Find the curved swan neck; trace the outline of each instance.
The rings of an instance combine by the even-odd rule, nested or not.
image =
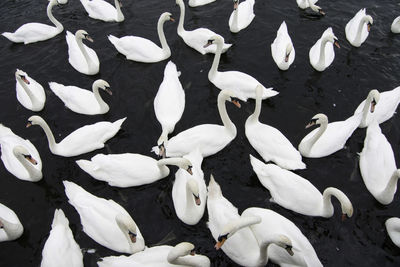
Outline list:
[[[54,153],[53,151],[55,150],[57,143],[56,144],[54,136],[50,129],[48,125],[44,120],[39,120],[41,121],[36,122],[44,131],[48,140],[49,147],[52,153]]]
[[[185,10],[184,2],[182,1],[178,1],[178,3],[180,10],[180,14],[178,26],[177,32],[178,30],[178,34],[183,34],[181,33],[185,32],[184,26]]]
[[[56,27],[58,31],[58,32],[62,32],[63,30],[64,29],[62,24],[54,17],[52,13],[52,9],[55,4],[53,1],[50,1],[50,2],[47,7],[47,15],[50,20]]]
[[[208,74],[208,76],[209,80],[213,80],[216,75],[218,71],[218,67],[220,60],[221,55],[223,47],[223,42],[218,42],[216,43],[217,47],[216,52],[214,58],[211,69],[210,70]]]
[[[327,129],[328,123],[326,122],[324,122],[320,124],[320,127],[319,127],[317,132],[307,141],[306,145],[307,151],[309,151],[313,148],[312,147],[325,131]]]
[[[262,89],[259,89],[257,86],[256,91],[255,108],[253,113],[250,117],[251,121],[254,122],[259,121],[259,117],[261,112],[262,98]]]
[[[323,217],[330,217],[332,216],[334,212],[334,208],[331,201],[331,196],[333,196],[337,198],[340,203],[342,207],[342,213],[346,213],[343,209],[343,207],[348,203],[345,203],[349,201],[346,195],[341,191],[335,188],[329,187],[324,190],[323,195],[323,202],[322,211]]]
[[[104,101],[100,95],[99,91],[99,87],[94,84],[92,85],[92,89],[94,96],[100,107],[100,109],[101,111],[108,110],[108,105]]]
[[[7,236],[9,240],[13,240],[17,238],[21,235],[23,231],[23,227],[22,224],[18,223],[12,223],[0,217],[0,221],[3,225],[3,229],[7,235]]]
[[[19,153],[16,153],[14,150],[13,153],[14,155],[26,170],[28,172],[29,176],[33,182],[39,181],[42,177],[42,173],[34,167],[33,166],[28,160],[26,160],[24,156]]]
[[[116,21],[118,22],[122,22],[124,20],[124,16],[121,10],[120,0],[116,0],[114,1],[117,14],[117,18]]]
[[[16,75],[16,78],[18,82],[22,87],[30,99],[33,107],[37,106],[38,105],[38,101],[37,97],[33,94],[31,90],[28,86],[19,76],[20,75]]]
[[[236,132],[236,128],[235,126],[230,119],[227,112],[226,108],[225,99],[223,99],[221,92],[218,97],[218,104],[217,102],[218,109],[222,122],[224,126],[229,132],[234,133]]]
[[[238,20],[239,4],[239,2],[237,7],[233,12],[232,28],[236,31],[240,30],[238,28],[238,23],[239,25]]]
[[[164,145],[165,147],[168,140],[168,133],[169,133],[168,129],[163,129],[161,134],[157,142],[158,145],[160,145],[164,143]]]
[[[83,40],[80,38],[76,36],[75,37],[76,41],[78,46],[82,53],[85,59],[88,64],[88,69],[91,69],[91,67],[93,64],[93,63],[86,50],[83,44]]]
[[[354,42],[361,42],[361,38],[363,27],[365,23],[368,23],[368,17],[365,15],[360,21],[358,26],[356,36],[354,40],[356,41]]]
[[[370,109],[370,107],[373,97],[370,95],[369,94],[365,102],[362,112],[362,118],[360,126],[366,126],[367,124],[367,119]]]
[[[392,175],[388,183],[384,189],[379,195],[380,195],[380,198],[384,201],[379,201],[384,204],[388,204],[392,202],[397,189],[397,184],[399,177],[400,179],[399,174],[397,169]]]
[[[320,50],[320,54],[318,63],[320,66],[320,64],[324,65],[325,63],[325,51],[326,43],[328,42],[328,38],[327,37],[323,37],[321,41]]]
[[[157,30],[161,45],[162,48],[164,53],[170,53],[170,49],[166,40],[165,34],[164,33],[163,26],[165,22],[165,18],[164,17],[160,17],[159,21],[158,19]]]
[[[185,213],[191,213],[189,212],[196,208],[194,207],[196,206],[193,193],[190,187],[188,182],[186,182],[186,208]]]

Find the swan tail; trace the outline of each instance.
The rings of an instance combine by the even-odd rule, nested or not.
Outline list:
[[[215,180],[212,174],[210,176],[210,180],[207,190],[208,188],[208,197],[214,198],[212,197],[218,197],[222,196],[222,192],[220,186]]]
[[[116,128],[117,126],[119,130],[120,129],[123,123],[127,118],[128,117],[124,117],[124,118],[118,120],[113,123],[113,124]]]
[[[300,161],[295,160],[297,161],[292,161],[284,162],[284,163],[279,166],[281,166],[286,169],[291,170],[306,169],[306,164],[300,160]]]
[[[277,95],[278,94],[280,93],[272,89],[274,88],[271,87],[269,88],[265,88],[265,90],[263,92],[262,99],[264,99],[272,97]]]
[[[265,165],[264,164],[263,162],[252,155],[250,153],[249,157],[250,155],[250,161],[252,166],[255,172],[256,168],[258,170],[263,169],[261,168]]]
[[[11,130],[11,129],[7,127],[0,123],[0,138],[7,135],[14,134]]]
[[[152,152],[159,156],[160,154],[160,148],[158,146],[154,146],[153,148],[152,146],[151,152]]]
[[[111,43],[115,46],[117,46],[119,41],[119,38],[116,37],[112,35],[108,35],[108,38]]]
[[[83,194],[87,194],[87,193],[83,188],[76,184],[72,182],[64,180],[63,183],[65,188],[65,192],[68,198],[70,203],[72,204],[77,197],[78,195]]]
[[[56,96],[60,97],[62,89],[64,86],[61,84],[54,82],[50,82],[48,83],[50,88]]]
[[[98,170],[99,168],[99,166],[91,161],[87,160],[77,160],[76,162],[79,167],[86,172],[88,172],[90,174],[94,171]]]
[[[15,38],[14,34],[10,32],[4,32],[1,34],[9,40],[13,42],[17,42],[17,43],[21,41],[17,40],[17,38]]]
[[[52,228],[53,228],[58,225],[63,225],[67,227],[69,226],[69,222],[64,213],[62,209],[56,209],[54,215],[53,221],[52,224]]]

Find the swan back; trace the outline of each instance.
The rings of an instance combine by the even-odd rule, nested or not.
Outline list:
[[[400,16],[396,17],[393,21],[391,25],[391,32],[394,33],[400,33]]]

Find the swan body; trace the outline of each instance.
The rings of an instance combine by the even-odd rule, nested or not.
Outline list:
[[[356,14],[346,25],[345,30],[346,38],[350,43],[352,45],[356,47],[360,47],[363,42],[365,42],[365,41],[369,34],[370,28],[373,23],[373,19],[370,15],[366,15],[366,11],[364,7],[363,9],[359,10]]]
[[[394,33],[400,33],[400,16],[396,17],[393,21],[391,25],[391,32]]]
[[[71,157],[96,150],[104,147],[104,143],[115,135],[120,130],[122,123],[127,119],[125,118],[112,122],[103,121],[81,127],[71,133],[60,142],[56,143],[54,136],[46,122],[40,116],[32,116],[27,120],[29,121],[28,126],[33,125],[39,125],[44,131],[48,140],[50,151],[54,154],[66,157]]]
[[[33,111],[41,111],[43,108],[45,103],[46,97],[44,90],[41,84],[38,83],[25,72],[21,70],[17,69],[15,73],[16,83],[16,93],[18,101],[26,108]]]
[[[63,101],[66,107],[73,111],[77,113],[89,115],[103,114],[109,112],[109,106],[104,102],[99,93],[99,88],[105,91],[111,95],[110,86],[106,81],[99,79],[94,82],[92,86],[92,92],[75,86],[65,86],[61,84],[54,82],[49,82],[50,89]]]
[[[245,73],[237,71],[229,71],[219,72],[218,67],[223,46],[224,41],[221,36],[216,35],[211,38],[206,45],[217,44],[217,50],[213,61],[212,66],[208,74],[208,79],[218,88],[222,90],[230,90],[235,93],[236,97],[246,102],[248,98],[255,98],[255,92],[254,88],[260,83],[253,77]],[[262,100],[276,95],[279,93],[270,88],[266,89],[263,85],[263,91]]]
[[[375,121],[368,126],[363,149],[360,154],[360,167],[361,175],[368,190],[374,197],[378,201],[382,204],[386,205],[392,202],[397,189],[397,182],[400,176],[400,170],[397,170],[394,154],[390,144],[382,133],[378,123]]]
[[[325,30],[321,37],[311,48],[309,52],[309,56],[310,62],[314,69],[321,72],[331,65],[335,57],[335,54],[333,44],[335,44],[339,49],[340,47],[337,41],[337,37],[334,35],[331,26],[326,30]]]
[[[251,23],[255,16],[253,9],[255,2],[255,0],[247,0],[239,3],[239,0],[234,0],[234,9],[230,16],[229,21],[229,27],[231,32],[236,33],[243,29],[245,29]]]
[[[179,78],[180,73],[178,73],[176,66],[173,62],[169,61],[166,66],[164,72],[164,78],[159,88],[154,100],[154,109],[157,119],[161,125],[162,129],[162,133],[157,142],[159,146],[167,142],[168,138],[168,134],[173,132],[176,124],[180,119],[183,113],[185,106],[185,93],[181,84]]]
[[[307,167],[302,161],[301,154],[297,151],[286,137],[277,129],[268,125],[260,123],[259,118],[261,110],[262,98],[261,100],[262,92],[262,88],[259,84],[256,88],[256,106],[253,114],[248,117],[245,124],[245,134],[250,143],[266,162],[270,161],[274,162],[283,168],[291,170],[298,169],[303,169]]]
[[[56,209],[55,212],[51,231],[42,251],[42,259],[40,267],[52,267],[56,266],[63,267],[83,267],[83,256],[81,250],[79,246],[74,239],[71,229],[69,227],[69,222],[65,215],[61,209]]]
[[[18,28],[15,32],[3,32],[2,35],[11,41],[17,43],[21,43],[28,44],[40,41],[48,40],[48,39],[52,38],[62,32],[64,28],[61,23],[54,18],[52,11],[53,6],[58,4],[58,0],[50,0],[47,9],[47,15],[51,21],[56,27],[40,23],[27,23]]]
[[[294,255],[291,256],[285,249],[272,243],[268,249],[268,258],[273,262],[281,266],[304,266],[321,267],[323,266],[318,257],[313,247],[307,238],[303,234],[299,228],[291,221],[278,213],[268,209],[252,207],[243,211],[241,217],[260,217],[262,222],[252,225],[251,228],[257,239],[264,239],[269,235],[276,233],[280,233],[286,236],[291,240],[294,250]]]
[[[188,46],[196,50],[203,55],[207,53],[216,53],[217,45],[211,45],[205,48],[204,49],[204,44],[213,36],[217,34],[206,28],[196,28],[198,29],[188,31],[184,29],[185,7],[183,0],[176,0],[177,5],[179,5],[180,9],[180,16],[177,31],[178,34]],[[222,53],[226,52],[233,44],[228,44],[224,43],[223,46]]]
[[[320,125],[320,127],[315,129],[306,135],[301,141],[298,148],[302,156],[312,158],[318,158],[327,156],[336,152],[344,147],[346,142],[360,123],[362,118],[361,114],[354,115],[343,121],[339,121],[328,123],[328,119],[326,115],[322,114],[317,114],[312,118],[310,123],[305,127],[307,128],[316,125]]]
[[[400,218],[393,217],[386,220],[385,225],[387,231],[390,238],[395,245],[400,248]]]
[[[325,189],[323,194],[307,180],[296,174],[290,171],[283,169],[276,165],[272,164],[265,164],[251,155],[250,154],[250,159],[253,169],[263,186],[269,190],[271,195],[271,201],[277,203],[287,209],[289,209],[298,213],[310,216],[321,216],[327,218],[333,216],[334,210],[331,200],[331,196],[335,196],[341,204],[343,214],[345,214],[349,217],[351,217],[353,213],[353,207],[350,201],[342,191],[332,187]]]
[[[65,188],[65,192],[69,200],[69,203],[76,209],[79,214],[83,230],[86,234],[98,243],[105,247],[118,252],[132,254],[143,250],[145,246],[144,240],[137,225],[126,210],[116,202],[97,197],[86,191],[81,187],[72,182],[67,181],[63,181]]]
[[[235,126],[229,118],[226,109],[225,102],[228,101],[233,103],[240,108],[240,104],[236,100],[232,99],[235,95],[234,93],[228,90],[222,90],[218,96],[218,109],[223,125],[211,124],[201,124],[188,129],[171,138],[168,142],[165,147],[167,157],[171,157],[182,156],[189,153],[195,149],[198,148],[203,158],[214,154],[220,151],[236,137],[237,131]],[[160,156],[160,151],[158,146],[154,146],[151,150]]]
[[[174,247],[165,245],[146,248],[142,251],[129,256],[112,256],[101,258],[103,259],[97,263],[99,267],[174,267],[182,266],[191,267],[210,267],[210,260],[206,256],[194,254],[194,245],[187,242],[181,242]]]
[[[216,1],[217,0],[189,0],[188,3],[189,6],[192,7],[196,7],[205,5]]]
[[[296,0],[297,4],[299,8],[304,9],[309,8],[309,7],[314,11],[321,14],[321,15],[325,15],[325,12],[318,6],[314,4],[319,0]]]
[[[0,203],[0,242],[7,241],[11,241],[16,239],[20,237],[22,234],[24,230],[23,226],[14,211],[9,208],[6,206]]]
[[[127,153],[122,154],[112,154],[106,155],[102,154],[98,154],[89,160],[78,160],[76,162],[80,168],[91,175],[95,179],[107,182],[109,185],[119,187],[125,187],[138,186],[155,182],[169,175],[169,170],[166,164],[175,165],[182,168],[190,173],[192,165],[189,160],[181,158],[169,158],[157,160],[150,157],[139,154]]]
[[[121,0],[114,0],[115,7],[113,6],[109,3],[103,0],[80,0],[80,1],[85,9],[89,16],[90,17],[94,19],[98,19],[104,21],[109,22],[111,21],[120,22],[124,21],[124,16],[121,10]]]
[[[283,21],[277,32],[277,36],[276,37],[271,45],[271,52],[273,59],[277,65],[279,69],[283,70],[287,70],[293,62],[295,58],[295,50],[291,39],[288,33],[287,27],[285,21]]]
[[[207,192],[206,185],[204,179],[204,174],[201,168],[202,161],[203,159],[199,150],[197,149],[183,157],[187,159],[193,164],[193,174],[190,175],[182,169],[178,170],[175,175],[175,181],[172,190],[172,198],[176,214],[180,220],[189,225],[194,225],[198,223],[203,216],[206,204]]]
[[[121,54],[125,55],[127,59],[139,62],[148,63],[153,63],[161,61],[166,59],[171,56],[171,51],[167,43],[164,32],[163,27],[165,21],[174,21],[174,20],[169,12],[164,12],[160,17],[158,21],[157,28],[159,39],[160,39],[161,47],[160,47],[153,42],[147,39],[141,37],[135,36],[126,36],[119,38],[109,34],[108,38],[109,40]]]
[[[3,126],[5,125],[0,124],[0,136],[1,158],[7,170],[12,174],[19,179],[27,181],[36,182],[42,179],[42,164],[40,156],[36,148],[29,140],[21,138],[21,137],[13,133],[10,128]]]

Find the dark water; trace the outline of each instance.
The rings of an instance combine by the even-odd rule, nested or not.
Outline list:
[[[207,215],[195,226],[187,226],[178,220],[174,211],[171,195],[173,175],[153,184],[135,188],[119,189],[93,179],[75,165],[75,159],[89,158],[98,153],[115,153],[132,152],[150,155],[150,149],[159,137],[160,129],[153,110],[153,100],[163,77],[163,70],[167,61],[149,65],[128,61],[116,51],[105,36],[111,33],[117,36],[133,34],[157,40],[156,25],[159,15],[168,10],[178,18],[179,10],[174,0],[163,1],[147,0],[124,1],[123,11],[126,19],[123,23],[106,23],[88,18],[79,1],[71,0],[67,5],[53,8],[53,12],[67,30],[74,32],[81,28],[87,30],[96,41],[90,46],[95,49],[101,62],[100,74],[90,78],[76,71],[68,64],[65,32],[48,41],[27,45],[13,44],[4,38],[0,37],[0,101],[1,105],[0,122],[9,127],[17,134],[32,141],[42,156],[44,178],[38,183],[23,182],[14,177],[0,164],[0,202],[16,211],[25,229],[24,234],[16,241],[0,243],[0,266],[40,266],[42,247],[48,235],[55,208],[62,208],[70,221],[70,226],[81,248],[95,248],[97,253],[84,255],[85,266],[96,266],[96,261],[102,256],[118,254],[93,242],[82,230],[77,212],[68,204],[61,181],[66,179],[76,182],[95,195],[113,199],[125,207],[138,224],[148,246],[154,245],[166,237],[175,238],[167,244],[189,241],[195,244],[199,253],[207,255],[214,266],[237,266],[221,251],[213,250],[214,241],[206,225]],[[256,0],[255,19],[248,28],[235,35],[229,32],[228,19],[233,7],[230,0],[218,0],[214,3],[195,9],[187,7],[185,25],[187,29],[207,27],[221,34],[234,45],[221,59],[220,70],[240,70],[252,75],[265,85],[274,87],[281,94],[264,102],[260,120],[281,130],[296,147],[307,131],[303,127],[315,113],[323,112],[329,116],[330,121],[343,120],[350,116],[371,89],[390,90],[399,85],[400,35],[390,34],[391,21],[400,14],[400,7],[395,0],[319,1],[327,15],[321,19],[298,9],[295,0],[270,1]],[[359,172],[357,152],[362,151],[365,129],[357,129],[346,144],[346,148],[326,158],[304,160],[308,168],[297,173],[307,178],[321,191],[328,186],[338,187],[348,195],[355,208],[354,216],[344,222],[340,221],[339,203],[335,201],[335,215],[329,219],[308,217],[291,212],[269,202],[269,192],[261,186],[249,163],[248,153],[256,154],[244,136],[244,122],[254,108],[254,100],[249,100],[240,110],[228,105],[228,113],[239,130],[236,139],[220,153],[204,160],[203,167],[207,183],[212,172],[221,185],[223,193],[240,211],[252,206],[270,208],[292,220],[308,238],[325,266],[400,266],[400,249],[394,246],[388,237],[383,224],[388,217],[400,216],[400,201],[398,195],[389,206],[380,205],[366,189]],[[45,136],[39,127],[25,128],[27,118],[35,113],[22,107],[16,99],[14,73],[16,68],[21,68],[45,87],[47,99],[45,109],[38,114],[47,120],[58,141],[78,127],[101,120],[114,120],[128,116],[119,134],[108,142],[106,148],[74,158],[64,158],[50,154]],[[218,91],[206,78],[213,56],[203,56],[185,45],[176,33],[177,23],[166,22],[165,32],[172,51],[171,59],[182,73],[180,79],[186,91],[186,108],[181,121],[177,124],[175,133],[201,123],[220,123],[216,103]],[[110,113],[90,117],[73,113],[65,108],[62,103],[48,88],[47,82],[52,81],[89,88],[94,80],[100,77],[110,82],[114,95],[105,97],[111,108]],[[48,23],[45,11],[47,1],[14,0],[0,2],[0,32],[12,31],[24,23],[34,21]],[[309,63],[308,50],[330,25],[342,45],[332,65],[322,73],[315,72]],[[283,19],[287,23],[296,51],[296,59],[288,71],[280,72],[271,58],[270,46]],[[345,38],[344,27],[349,19],[363,6],[374,19],[374,24],[367,40],[360,48],[352,48]],[[391,144],[399,164],[400,120],[397,115],[380,126]]]

